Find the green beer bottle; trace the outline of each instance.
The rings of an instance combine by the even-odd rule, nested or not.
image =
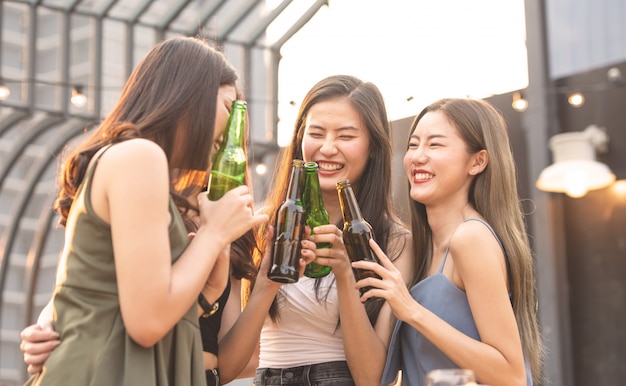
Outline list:
[[[303,201],[306,214],[306,224],[312,229],[318,226],[329,224],[329,217],[322,200],[318,173],[318,164],[315,162],[306,162],[304,166],[306,171],[303,195]],[[329,274],[331,270],[331,266],[325,266],[312,262],[305,266],[304,276],[315,278],[322,277]],[[330,243],[316,243],[316,248],[331,248]]]
[[[246,108],[246,102],[241,100],[234,100],[232,106],[222,144],[215,156],[212,165],[208,187],[208,198],[213,201],[220,199],[225,193],[234,188],[245,183],[245,173],[247,161],[244,149],[244,139]]]
[[[374,238],[371,225],[364,219],[362,215],[352,187],[348,180],[337,182],[336,186],[338,193],[344,222],[343,231],[343,240],[349,258],[351,262],[362,260],[374,262],[379,262],[375,254],[369,245],[369,240]],[[358,269],[353,269],[353,271],[356,281],[369,277],[381,278],[371,270]],[[371,287],[360,288],[360,294],[367,292]]]
[[[304,161],[295,159],[292,163],[290,178],[286,198],[277,211],[275,226],[275,239],[272,254],[272,259],[267,276],[271,280],[282,283],[294,283],[298,281],[299,277],[299,263],[301,256],[301,242],[304,231],[306,220],[306,215],[302,201],[302,191],[304,183],[305,172],[303,167]]]

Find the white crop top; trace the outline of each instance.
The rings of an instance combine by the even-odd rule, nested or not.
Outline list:
[[[260,337],[260,353],[259,368],[285,368],[325,362],[345,360],[345,355],[341,330],[339,326],[339,314],[336,285],[332,272],[321,280],[320,292],[322,300],[317,299],[315,291],[315,279],[302,276],[296,284],[283,284],[280,289],[278,299],[279,318],[276,324],[267,316]],[[328,286],[332,286],[327,298],[322,298],[327,292]]]

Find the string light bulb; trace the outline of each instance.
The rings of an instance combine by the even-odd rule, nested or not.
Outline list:
[[[6,100],[10,96],[11,92],[9,88],[7,87],[2,79],[0,79],[0,100]]]
[[[264,163],[260,163],[256,165],[255,170],[258,175],[265,175],[267,172],[267,167]]]
[[[579,92],[571,93],[568,97],[568,102],[571,106],[576,108],[580,107],[584,104],[585,100],[583,94]]]
[[[83,92],[83,87],[79,85],[77,85],[73,87],[72,91],[71,102],[75,107],[80,108],[84,107],[87,102],[87,98],[85,94]]]
[[[528,101],[522,96],[521,92],[517,91],[513,94],[513,97],[512,106],[514,110],[521,112],[525,111],[528,107]]]

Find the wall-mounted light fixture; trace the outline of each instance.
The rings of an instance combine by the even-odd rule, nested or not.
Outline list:
[[[571,197],[577,198],[585,195],[588,191],[602,188],[611,185],[616,178],[607,165],[596,161],[596,152],[605,153],[608,149],[608,136],[603,128],[591,124],[583,132],[569,132],[557,134],[550,138],[549,145],[553,155],[553,164],[545,168],[541,173],[536,183],[537,188],[544,191],[564,193]]]

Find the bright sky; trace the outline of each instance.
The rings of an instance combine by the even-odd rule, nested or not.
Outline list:
[[[340,73],[353,75],[376,84],[385,98],[390,121],[416,115],[424,106],[442,97],[485,97],[525,88],[528,82],[525,37],[524,0],[329,0],[329,7],[323,6],[314,17],[282,47],[279,74],[279,144],[289,141],[299,104],[306,93],[316,82],[327,76]],[[312,2],[297,0],[307,9]]]

